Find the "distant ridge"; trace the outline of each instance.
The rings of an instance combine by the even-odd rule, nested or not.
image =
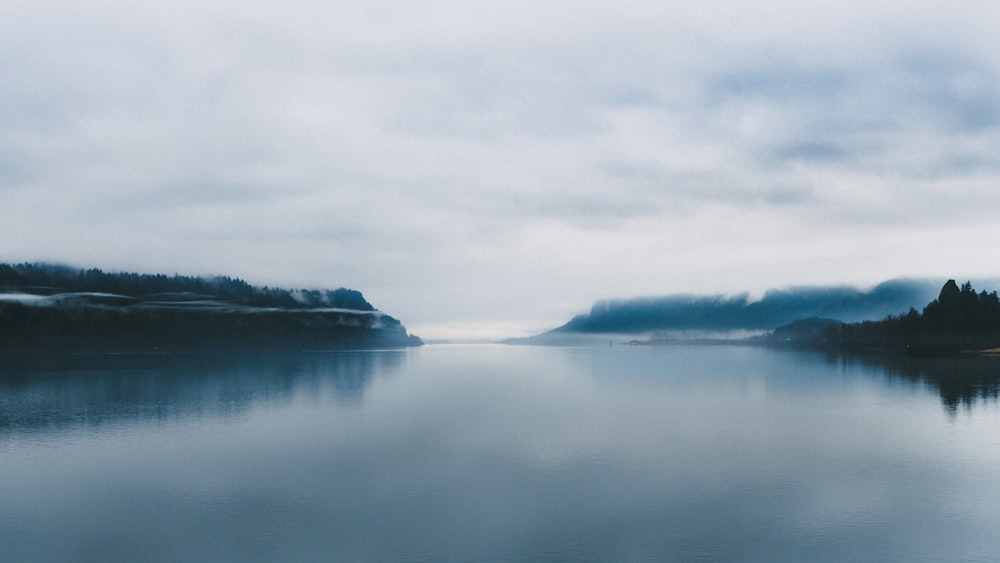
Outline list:
[[[225,276],[209,278],[157,274],[109,273],[96,269],[76,269],[66,266],[40,263],[0,264],[0,349],[13,350],[47,349],[276,347],[309,348],[380,347],[413,346],[423,344],[418,337],[410,335],[398,320],[375,309],[358,291],[342,288],[334,290],[291,290],[253,286],[242,280]]]
[[[913,307],[921,307],[936,296],[941,283],[937,281],[914,279],[894,279],[879,284],[868,290],[845,286],[797,287],[768,290],[760,300],[752,301],[747,293],[734,296],[677,294],[656,297],[604,300],[595,303],[589,313],[576,316],[564,325],[542,334],[524,339],[513,339],[509,342],[544,344],[571,340],[575,336],[608,334],[635,335],[671,331],[723,332],[728,331],[768,331],[800,319],[818,317],[847,322],[879,319],[888,315],[904,313]]]

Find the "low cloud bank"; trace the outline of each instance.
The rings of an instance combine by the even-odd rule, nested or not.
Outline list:
[[[941,282],[926,280],[890,280],[867,290],[844,286],[787,288],[767,291],[760,300],[752,301],[748,294],[733,296],[714,295],[710,296],[684,295],[608,300],[596,302],[588,314],[580,315],[546,334],[578,333],[587,334],[638,334],[656,331],[673,330],[729,331],[742,330],[770,330],[799,319],[814,317],[828,318],[848,322],[879,319],[891,314],[905,313],[912,307],[922,307],[936,296]]]

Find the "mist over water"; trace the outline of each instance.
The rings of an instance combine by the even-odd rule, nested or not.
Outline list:
[[[434,345],[405,351],[131,356],[4,357],[0,365],[0,541],[9,560],[232,560],[739,560],[743,561],[987,559],[1000,551],[994,532],[1000,524],[998,364],[990,357],[918,360],[830,356],[735,346],[649,348],[621,346],[562,348],[483,345]]]

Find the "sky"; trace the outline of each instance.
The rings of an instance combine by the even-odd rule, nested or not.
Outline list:
[[[423,338],[493,338],[534,334],[561,324],[599,299],[680,293],[728,294],[800,285],[850,284],[865,287],[893,277],[997,277],[1000,265],[1000,3],[992,1],[544,1],[176,1],[168,2],[3,0],[0,17],[0,262],[46,261],[116,271],[240,277],[253,284],[295,288],[354,288]]]

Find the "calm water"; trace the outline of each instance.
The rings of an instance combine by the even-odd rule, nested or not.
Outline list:
[[[632,560],[842,561],[847,560],[1000,560],[1000,359],[894,360],[848,358],[740,347],[564,348],[441,345],[406,351],[231,355],[80,356],[59,358],[5,358],[0,364],[0,559],[10,561],[115,561]]]

